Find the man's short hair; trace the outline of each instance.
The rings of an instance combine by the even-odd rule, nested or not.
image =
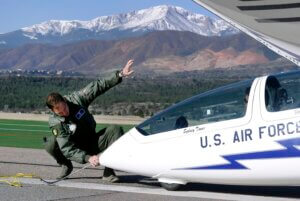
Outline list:
[[[46,106],[47,104],[48,108],[53,109],[54,106],[58,103],[62,102],[66,102],[66,101],[62,95],[56,92],[54,92],[50,93],[47,97],[46,102]]]

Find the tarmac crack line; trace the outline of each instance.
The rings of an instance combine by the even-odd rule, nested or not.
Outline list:
[[[13,164],[24,165],[39,166],[54,167],[60,167],[57,165],[46,164],[34,163],[29,163],[21,162],[5,161],[0,161],[0,163],[7,164]],[[99,169],[101,168],[98,169],[90,167],[91,168],[85,168],[91,170],[95,170],[100,171],[98,170],[103,170],[103,168]],[[79,169],[83,167],[81,167],[74,167],[74,169]]]
[[[47,200],[50,201],[63,201],[72,200],[78,198],[87,198],[98,197],[98,196],[102,198],[105,197],[109,196],[107,195],[119,194],[122,192],[109,192],[107,193],[103,193],[90,195],[82,196],[74,196],[66,198],[62,198]]]

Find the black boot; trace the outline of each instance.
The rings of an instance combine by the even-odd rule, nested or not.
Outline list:
[[[102,180],[107,181],[113,183],[120,181],[119,180],[119,179],[116,175],[113,169],[105,167],[103,174]]]
[[[70,160],[66,161],[66,163],[62,164],[61,165],[62,169],[61,173],[57,178],[57,179],[61,179],[67,176],[72,172],[73,168],[73,166]]]

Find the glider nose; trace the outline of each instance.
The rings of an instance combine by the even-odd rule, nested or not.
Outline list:
[[[100,154],[99,158],[100,164],[106,167],[109,167],[114,169],[126,171],[130,171],[130,159],[132,147],[135,147],[136,142],[135,141],[129,133],[126,133],[120,138],[116,141],[101,154]]]

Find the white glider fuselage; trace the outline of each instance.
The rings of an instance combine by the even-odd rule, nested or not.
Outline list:
[[[158,114],[129,131],[104,152],[100,158],[100,163],[105,166],[124,171],[156,178],[161,182],[166,183],[185,184],[189,182],[195,182],[221,184],[248,185],[281,185],[289,186],[300,185],[300,107],[300,71],[276,76],[266,76],[257,78],[253,80],[230,85],[193,97],[175,105]],[[243,102],[244,92],[251,87],[247,104]],[[283,96],[280,92],[286,92]],[[184,117],[184,121],[178,124]]]

